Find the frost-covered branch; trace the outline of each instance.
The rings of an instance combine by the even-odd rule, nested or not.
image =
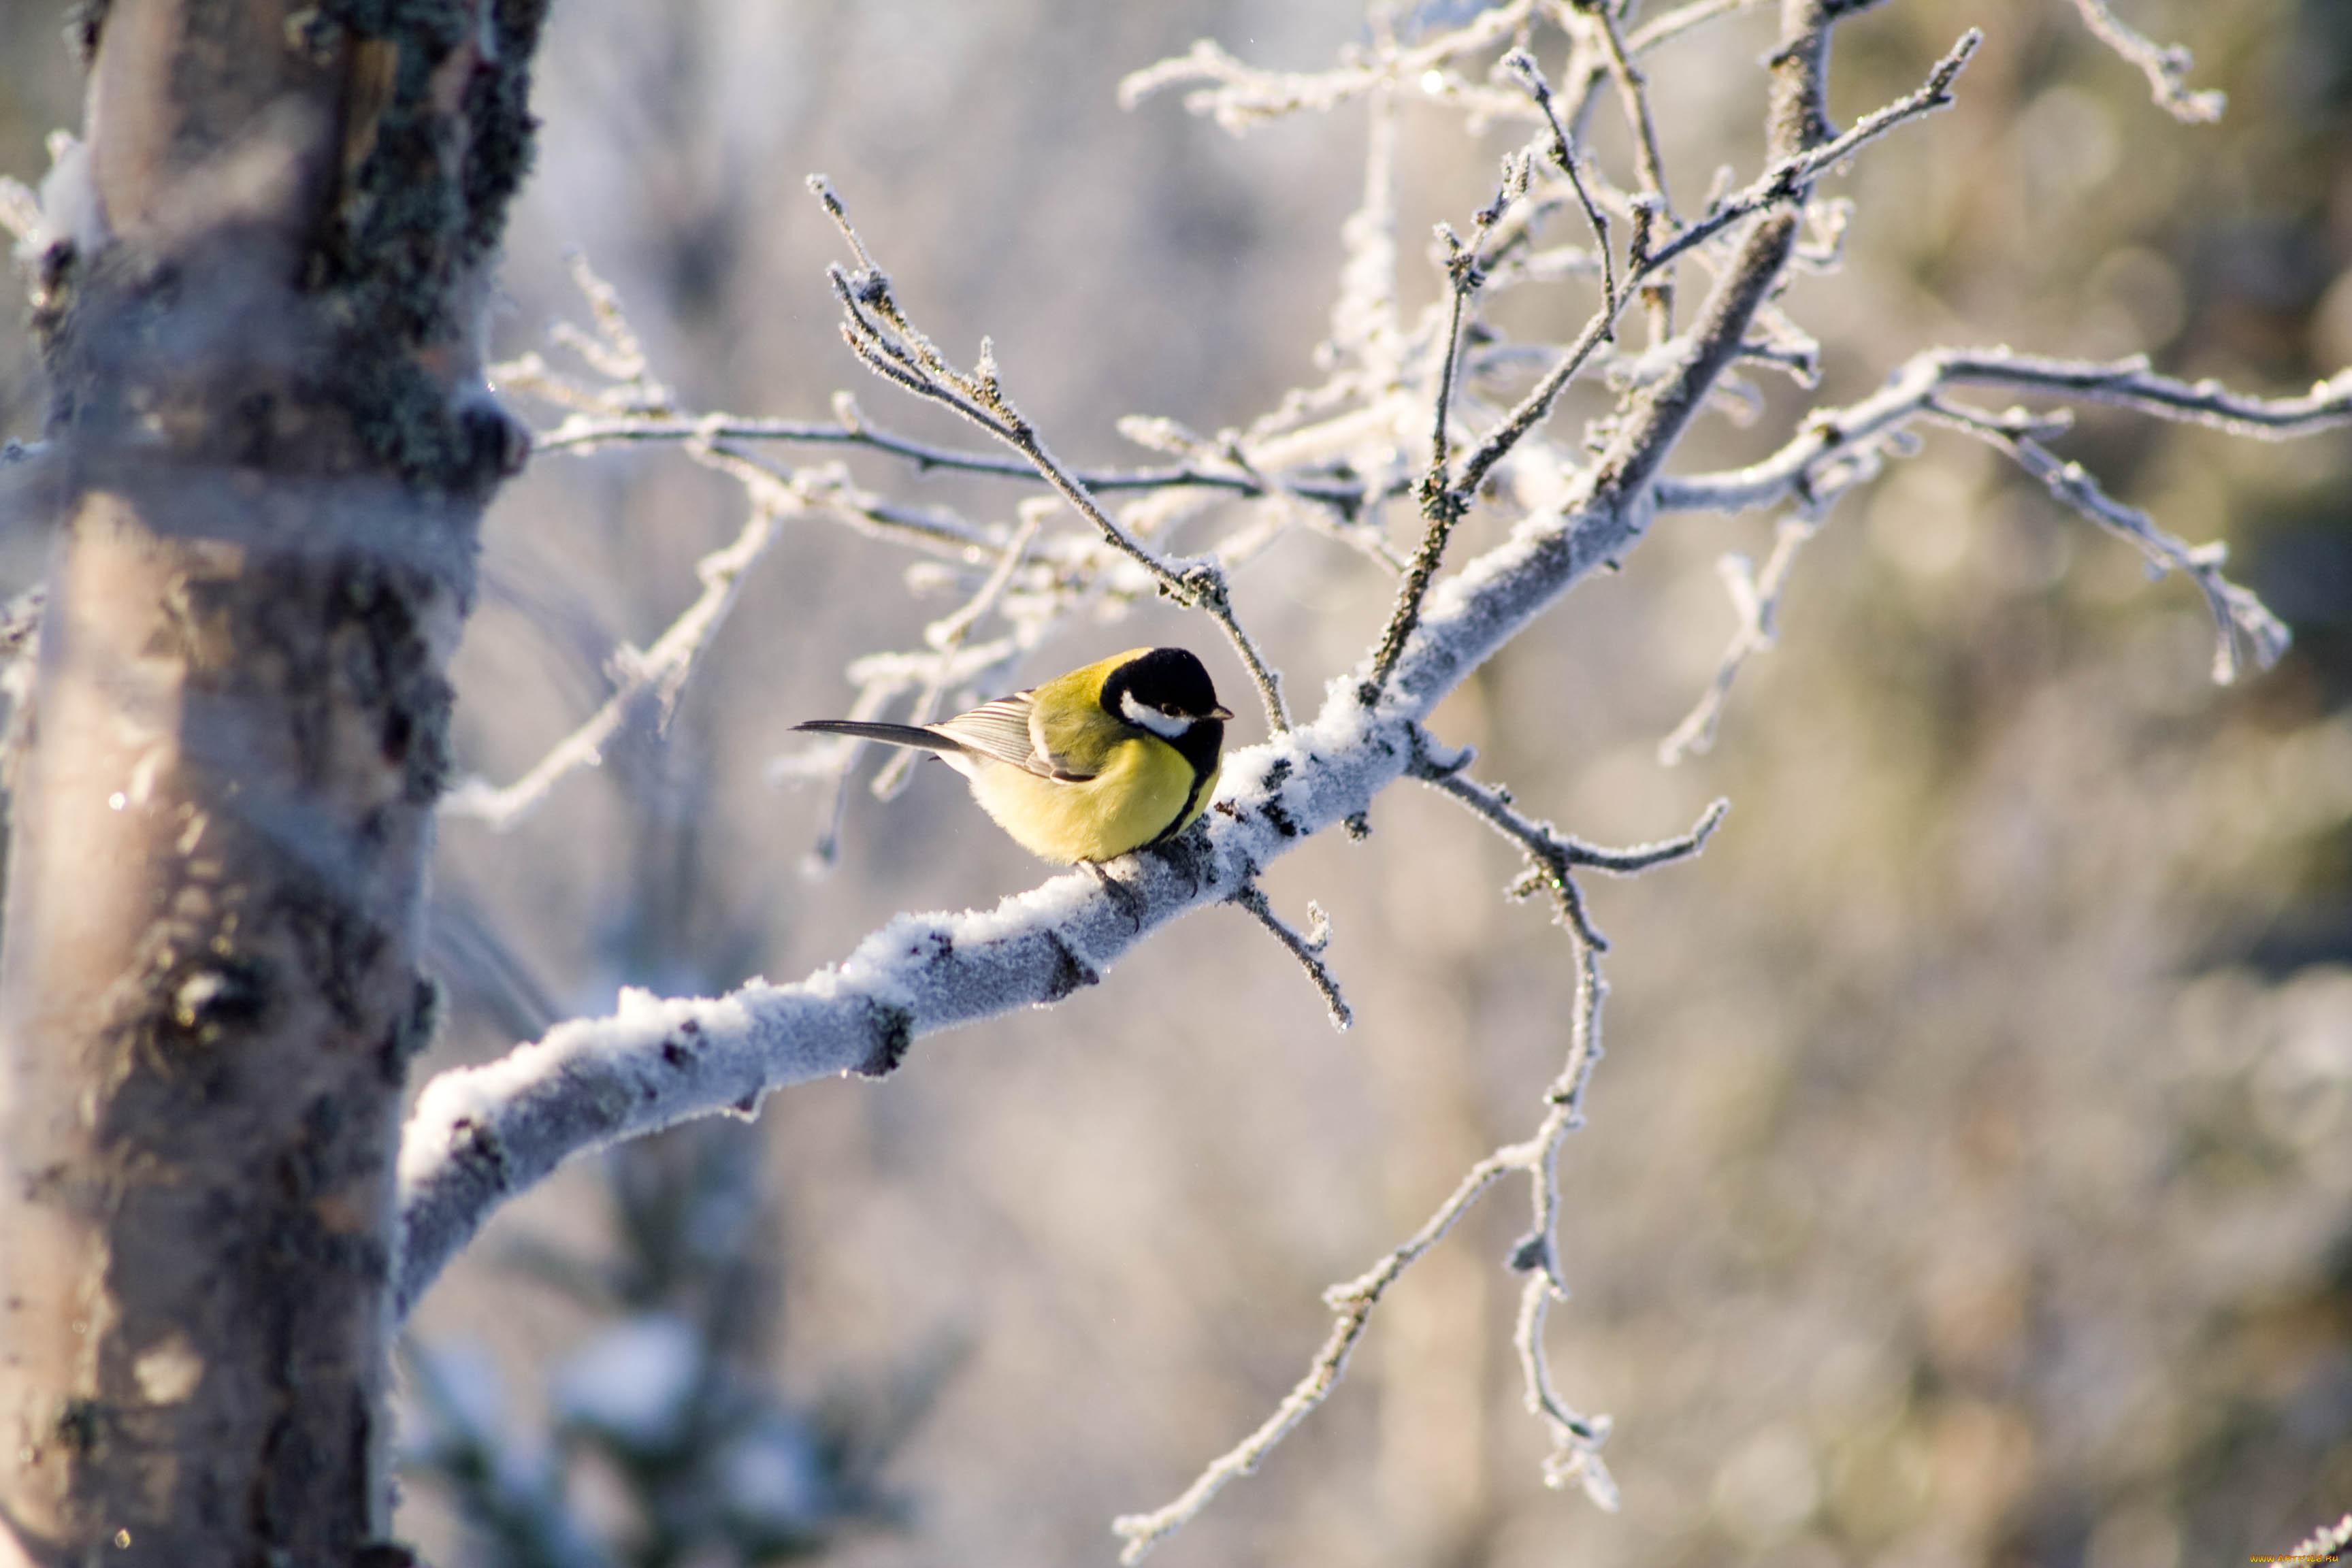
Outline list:
[[[1266,71],[1249,67],[1212,40],[1197,40],[1189,53],[1129,74],[1119,86],[1120,103],[1129,109],[1163,88],[1189,82],[1211,83],[1185,95],[1187,111],[1213,118],[1220,126],[1235,135],[1266,121],[1305,111],[1322,111],[1394,83],[1410,82],[1516,36],[1537,8],[1536,0],[1508,0],[1478,14],[1466,26],[1444,31],[1420,46],[1402,49],[1392,41],[1337,70],[1314,73]]]
[[[2226,109],[2226,94],[2219,90],[2191,91],[2186,88],[2186,77],[2195,62],[2188,50],[2179,45],[2163,46],[2137,32],[2116,16],[2107,0],[2073,0],[2085,27],[2111,49],[2143,73],[2157,104],[2185,123],[2207,123],[2218,121]]]
[[[835,401],[835,421],[813,421],[715,415],[572,413],[552,429],[534,437],[533,451],[546,453],[639,444],[720,443],[771,443],[850,447],[906,459],[919,471],[965,472],[1031,482],[1045,482],[1028,461],[923,443],[873,424],[845,395]],[[1253,498],[1283,492],[1328,507],[1351,508],[1362,503],[1362,487],[1305,477],[1286,480],[1277,488],[1245,466],[1190,462],[1179,465],[1128,469],[1074,469],[1073,478],[1096,495],[1192,487]],[[519,369],[535,363],[529,355],[507,369]]]
[[[991,345],[983,339],[979,360],[971,373],[957,370],[902,312],[887,275],[876,265],[848,218],[845,205],[822,175],[812,175],[809,184],[857,258],[856,271],[830,267],[827,273],[845,316],[843,339],[869,368],[909,392],[948,407],[1014,449],[1118,551],[1143,568],[1171,598],[1206,612],[1227,637],[1258,689],[1269,724],[1278,732],[1290,723],[1279,680],[1235,616],[1224,571],[1216,560],[1168,561],[1149,549],[1100,507],[1086,486],[1047,449],[1035,428],[1014,406],[999,382]]]
[[[1885,438],[1927,413],[1942,391],[1958,386],[1991,386],[2074,401],[2096,403],[2267,440],[2298,437],[2352,423],[2352,368],[2339,373],[2301,396],[2273,398],[2232,392],[2210,379],[2191,384],[2154,373],[2144,354],[2104,363],[2023,355],[1998,346],[1990,349],[1932,349],[1917,354],[1893,372],[1880,391],[1846,407],[1817,410],[1807,416],[1798,434],[1773,455],[1740,469],[1660,479],[1655,494],[1660,510],[1733,512],[1818,495],[1874,475]]]
[[[2193,547],[2159,529],[2147,513],[2114,500],[2081,465],[2057,458],[2042,443],[1998,416],[1987,416],[1939,401],[1933,412],[2002,450],[2044,484],[2055,499],[2139,548],[2155,574],[2177,571],[2191,579],[2206,597],[2218,630],[2212,679],[2219,684],[2232,684],[2242,672],[2241,643],[2251,650],[2257,668],[2268,668],[2284,654],[2291,640],[2288,629],[2249,591],[2229,582],[2222,574],[2228,546],[2218,541]]]
[[[1324,1001],[1334,1028],[1343,1032],[1352,1026],[1354,1014],[1323,956],[1329,944],[1331,931],[1328,916],[1318,904],[1308,904],[1309,930],[1302,934],[1276,915],[1264,890],[1252,883],[1232,900],[1250,914],[1296,958]]]
[[[1740,470],[1660,479],[1654,492],[1660,510],[1731,512],[1794,500],[1817,517],[1843,492],[1874,477],[1921,418],[1951,425],[1993,441],[2046,484],[2060,500],[2131,541],[2159,571],[2182,571],[2205,593],[2220,630],[2215,678],[2227,682],[2239,673],[2241,642],[2260,668],[2268,668],[2285,648],[2287,631],[2251,594],[2223,578],[2219,546],[2191,546],[2162,531],[2146,514],[2114,501],[2087,473],[2050,453],[2043,441],[2064,418],[2014,410],[1991,416],[1965,409],[1946,396],[1954,387],[1984,386],[2115,406],[2259,438],[2282,439],[2352,424],[2352,370],[2343,371],[2300,396],[2270,398],[2233,392],[2210,380],[2189,383],[2153,372],[2143,355],[2104,363],[2021,355],[2007,351],[1937,349],[1919,353],[1895,373],[1877,394],[1843,408],[1817,410],[1778,452]],[[1762,644],[1751,640],[1737,655],[1742,659]],[[1730,669],[1718,672],[1717,688],[1727,688]],[[1693,719],[1711,724],[1704,705]]]
[[[1182,1494],[1158,1510],[1115,1519],[1112,1530],[1126,1542],[1119,1561],[1131,1565],[1192,1519],[1232,1480],[1247,1475],[1336,1389],[1351,1353],[1388,1288],[1452,1230],[1495,1183],[1528,1165],[1532,1149],[1523,1145],[1496,1151],[1473,1167],[1423,1227],[1360,1278],[1330,1287],[1323,1300],[1336,1315],[1330,1332],[1307,1370],[1262,1425],[1239,1444],[1207,1465]]]
[[[1525,849],[1544,887],[1550,888],[1578,950],[1579,984],[1566,1062],[1545,1096],[1546,1114],[1529,1140],[1496,1149],[1472,1165],[1423,1226],[1358,1278],[1331,1286],[1323,1300],[1335,1315],[1329,1333],[1306,1372],[1263,1423],[1238,1445],[1210,1462],[1179,1497],[1152,1512],[1118,1518],[1112,1528],[1126,1542],[1119,1561],[1131,1565],[1199,1514],[1228,1483],[1248,1474],[1334,1392],[1354,1349],[1390,1288],[1439,1244],[1497,1182],[1516,1173],[1529,1177],[1535,1224],[1512,1252],[1512,1267],[1528,1275],[1515,1336],[1529,1409],[1544,1421],[1555,1443],[1545,1470],[1549,1485],[1577,1481],[1599,1506],[1614,1510],[1617,1490],[1599,1454],[1611,1423],[1570,1410],[1554,1389],[1541,1332],[1547,1304],[1567,1293],[1559,1273],[1554,1241],[1559,1202],[1556,1160],[1567,1135],[1581,1125],[1583,1089],[1600,1056],[1600,1011],[1607,991],[1597,960],[1606,945],[1587,921],[1569,868],[1585,865],[1628,874],[1696,854],[1724,815],[1719,802],[1690,833],[1663,844],[1622,851],[1599,850],[1521,816],[1509,807],[1507,795],[1460,778],[1468,753],[1442,764],[1430,762],[1427,737],[1416,728],[1411,734],[1414,773],[1460,799]]]
[[[520,780],[499,788],[477,776],[463,780],[444,797],[439,808],[444,816],[478,820],[501,832],[512,827],[541,805],[561,778],[576,770],[600,764],[604,750],[643,700],[652,700],[665,722],[693,668],[735,604],[744,575],[772,544],[784,517],[808,509],[808,499],[762,475],[756,476],[751,511],[735,541],[697,563],[702,592],[646,650],[622,646],[609,661],[615,689],[593,715],[549,750]],[[715,466],[730,467],[724,454],[709,453]]]
[[[1662,765],[1675,765],[1687,756],[1709,751],[1734,681],[1750,658],[1770,647],[1776,639],[1778,611],[1800,552],[1819,529],[1817,518],[1802,512],[1782,518],[1776,528],[1775,546],[1760,573],[1747,556],[1733,552],[1717,563],[1739,622],[1706,691],[1677,727],[1659,744],[1658,756]]]

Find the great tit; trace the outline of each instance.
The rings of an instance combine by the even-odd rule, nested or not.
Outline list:
[[[1192,653],[1181,647],[1131,649],[933,724],[921,726],[829,720],[803,722],[794,729],[846,735],[934,752],[968,778],[979,805],[1021,845],[1047,860],[1062,863],[1105,861],[1177,835],[1202,813],[1219,778],[1223,722],[1234,716],[1218,702],[1208,671]]]

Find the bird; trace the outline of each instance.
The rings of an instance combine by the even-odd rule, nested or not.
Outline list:
[[[1205,666],[1186,648],[1133,648],[934,723],[919,726],[843,720],[816,720],[796,724],[795,730],[838,734],[930,751],[967,777],[977,802],[1017,843],[1049,862],[1097,864],[1175,837],[1202,814],[1219,780],[1224,723],[1234,716],[1219,702]]]

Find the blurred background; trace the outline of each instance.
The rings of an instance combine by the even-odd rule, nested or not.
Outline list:
[[[1613,1417],[1620,1514],[1546,1490],[1508,1342],[1525,1192],[1507,1185],[1392,1293],[1331,1405],[1159,1557],[1184,1564],[2175,1568],[2283,1552],[2352,1500],[2352,433],[2274,444],[2091,413],[2062,447],[2187,540],[2219,539],[2297,638],[2275,670],[2217,689],[2204,605],[1979,447],[1947,434],[1838,508],[1797,569],[1778,647],[1742,677],[1715,751],[1667,771],[1654,750],[1704,687],[1735,624],[1714,561],[1769,549],[1770,518],[1675,517],[1478,675],[1437,720],[1531,811],[1602,842],[1663,837],[1726,795],[1732,816],[1699,862],[1588,892],[1612,942],[1607,1058],[1562,1166],[1569,1302],[1551,1321],[1562,1395]],[[1365,844],[1326,834],[1269,876],[1278,909],[1326,906],[1358,1027],[1336,1036],[1292,961],[1235,910],[1202,911],[1062,1005],[921,1042],[894,1079],[793,1089],[761,1112],[576,1164],[504,1214],[421,1309],[405,1395],[416,1436],[400,1526],[438,1563],[730,1563],[811,1551],[856,1567],[1108,1562],[1112,1515],[1158,1507],[1272,1409],[1326,1333],[1318,1295],[1409,1233],[1485,1150],[1528,1132],[1566,1045],[1570,950],[1539,909],[1502,899],[1516,857],[1457,808],[1407,784],[1381,797]],[[1357,4],[1058,0],[562,0],[538,71],[542,149],[509,237],[498,352],[544,348],[550,321],[583,314],[564,267],[573,247],[616,289],[660,375],[689,407],[820,419],[840,386],[896,428],[955,436],[863,373],[840,343],[821,268],[840,252],[802,176],[829,173],[917,320],[963,362],[991,334],[1010,390],[1064,457],[1131,464],[1119,414],[1238,426],[1311,382],[1362,176],[1362,105],[1230,137],[1164,96],[1121,112],[1118,79],[1207,35],[1255,65],[1312,70],[1367,34]],[[1822,400],[1850,401],[1926,345],[2007,343],[2293,393],[2352,361],[2352,11],[2332,0],[2121,0],[2134,25],[2196,51],[2192,85],[2231,94],[2219,126],[2179,126],[2059,0],[1896,0],[1839,29],[1832,90],[1842,121],[1910,89],[1966,25],[1988,36],[1951,110],[1889,138],[1832,185],[1858,203],[1843,271],[1797,281],[1784,303],[1827,347]],[[856,654],[908,646],[953,602],[908,593],[903,552],[812,522],[766,556],[666,731],[640,723],[512,834],[449,823],[436,873],[435,949],[455,1005],[425,1072],[490,1056],[634,984],[686,994],[805,974],[898,910],[986,904],[1040,878],[936,767],[893,803],[852,791],[836,868],[810,874],[826,792],[771,782],[795,721],[845,711]],[[692,563],[740,527],[741,492],[669,451],[541,458],[489,514],[482,602],[458,660],[462,765],[509,780],[602,701],[614,645],[649,642],[697,593]],[[1302,534],[1254,565],[1235,596],[1306,710],[1377,632],[1391,590],[1361,557]],[[1670,175],[1687,212],[1721,163],[1754,174],[1769,16],[1744,16],[1651,58]],[[1438,292],[1419,237],[1485,203],[1506,135],[1411,100],[1402,114],[1406,309]],[[37,178],[44,133],[80,118],[58,5],[0,7],[0,170]],[[1245,689],[1208,625],[1152,609],[1039,649],[1024,679],[1142,642],[1186,640]],[[848,461],[875,489],[1003,521],[1025,489]],[[1751,427],[1711,417],[1676,462],[1709,468],[1776,447],[1805,405],[1778,385]],[[18,325],[0,333],[0,435],[36,436],[42,395]],[[1514,331],[1565,335],[1591,300],[1577,282],[1513,300]],[[1598,153],[1623,177],[1625,146],[1604,103]]]

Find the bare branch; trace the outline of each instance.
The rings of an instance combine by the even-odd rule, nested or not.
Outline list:
[[[1515,35],[1535,9],[1535,0],[1508,0],[1476,15],[1463,26],[1438,35],[1413,48],[1376,48],[1364,62],[1321,73],[1269,72],[1247,66],[1210,39],[1196,40],[1190,53],[1160,61],[1124,78],[1118,92],[1122,106],[1130,109],[1163,88],[1192,81],[1211,84],[1185,95],[1187,111],[1213,118],[1223,130],[1238,135],[1262,122],[1297,112],[1326,110],[1388,84],[1414,80],[1463,55],[1478,52]]]
[[[919,471],[936,469],[1043,482],[1034,465],[1024,460],[933,446],[895,434],[859,416],[838,422],[751,418],[734,416],[617,416],[574,414],[551,430],[533,436],[533,451],[588,450],[632,443],[766,442],[850,446],[908,459]],[[1246,468],[1188,464],[1153,468],[1073,470],[1073,478],[1097,494],[1195,487],[1252,498],[1275,493],[1267,482]],[[1283,492],[1331,507],[1352,507],[1361,500],[1360,488],[1301,477],[1283,483]]]
[[[1469,509],[1469,495],[1450,480],[1448,417],[1464,322],[1471,300],[1485,280],[1478,258],[1484,237],[1507,205],[1526,195],[1528,163],[1524,156],[1506,160],[1501,183],[1491,204],[1474,216],[1476,228],[1472,243],[1465,247],[1449,226],[1440,224],[1437,236],[1444,248],[1451,300],[1444,347],[1433,397],[1430,459],[1417,491],[1424,518],[1424,534],[1400,585],[1397,601],[1374,653],[1371,673],[1361,692],[1367,704],[1376,701],[1417,623],[1429,585],[1441,563],[1453,530]]]
[[[2213,680],[2231,685],[2242,671],[2241,644],[2251,652],[2257,668],[2268,668],[2284,653],[2292,636],[2252,593],[2228,582],[2221,571],[2228,546],[2218,541],[2192,547],[2158,528],[2147,514],[2111,498],[2082,465],[2059,458],[2031,436],[2018,434],[2005,423],[1938,401],[1929,412],[2007,453],[2047,487],[2054,498],[2137,546],[2158,574],[2175,570],[2189,577],[2205,595],[2218,628]]]
[[[1322,996],[1335,1030],[1344,1032],[1352,1026],[1353,1016],[1335,977],[1323,958],[1331,936],[1329,918],[1318,905],[1309,903],[1309,931],[1302,934],[1277,917],[1264,891],[1252,882],[1231,900],[1250,913],[1294,955]]]
[[[1538,106],[1552,133],[1551,157],[1570,181],[1591,228],[1603,279],[1604,311],[1613,318],[1620,300],[1609,238],[1607,218],[1599,209],[1584,182],[1571,141],[1557,112],[1550,87],[1530,54],[1517,48],[1505,57],[1503,64],[1517,77]]]
[[[1742,218],[1780,203],[1802,200],[1811,178],[1899,124],[1950,103],[1950,86],[1981,42],[1981,34],[1971,28],[1933,69],[1921,89],[1868,116],[1847,133],[1822,146],[1786,153],[1759,180],[1706,216],[1639,264],[1629,263],[1628,289],[1656,269]],[[1464,463],[1456,489],[1473,495],[1492,468],[1548,416],[1553,401],[1609,334],[1622,299],[1598,311],[1555,364]],[[1738,341],[1709,342],[1706,325],[1694,330],[1694,346],[1682,374],[1656,385],[1647,404],[1649,415],[1628,423],[1629,431],[1640,427],[1625,452],[1662,453],[1680,431],[1682,420],[1737,348]],[[1722,309],[1709,308],[1717,330],[1735,321],[1742,333],[1786,258],[1790,237],[1783,235],[1731,269],[1717,285]],[[1654,416],[1673,409],[1665,423]]]
[[[1799,199],[1814,179],[1904,123],[1950,105],[1952,84],[1983,42],[1981,32],[1970,27],[1932,69],[1921,89],[1867,115],[1836,139],[1780,158],[1752,184],[1729,197],[1657,249],[1643,272],[1661,268],[1751,214],[1785,201]]]
[[[1589,24],[1597,36],[1612,78],[1617,86],[1627,123],[1633,131],[1641,193],[1652,199],[1660,216],[1673,224],[1675,213],[1666,189],[1664,170],[1648,97],[1647,80],[1630,57],[1615,10],[1605,4],[1569,13]]]
[[[1449,1232],[1496,1180],[1527,1165],[1533,1150],[1524,1145],[1497,1151],[1475,1165],[1423,1227],[1360,1278],[1331,1287],[1323,1299],[1336,1314],[1331,1331],[1307,1373],[1263,1424],[1239,1445],[1209,1464],[1183,1494],[1165,1507],[1148,1514],[1122,1516],[1113,1521],[1113,1531],[1126,1541],[1119,1561],[1131,1565],[1199,1514],[1228,1482],[1248,1474],[1336,1389],[1349,1356],[1388,1287]]]
[[[1898,367],[1879,393],[1846,407],[1814,411],[1797,436],[1777,453],[1748,468],[1716,474],[1662,478],[1655,489],[1661,510],[1737,510],[1825,492],[1827,471],[1870,458],[1885,437],[1925,413],[1943,390],[1957,386],[1987,385],[2123,407],[2149,415],[2266,439],[2291,437],[2352,424],[2352,369],[2318,384],[2305,396],[2273,398],[2234,393],[2210,380],[2191,384],[2153,373],[2145,355],[2105,363],[2022,355],[1999,349],[1927,350]]]
[[[2226,94],[2219,89],[2190,91],[2184,85],[2194,62],[2188,49],[2179,45],[2160,46],[2117,18],[2107,0],[2074,0],[2074,6],[2088,31],[2146,76],[2154,101],[2179,121],[2187,123],[2208,123],[2219,121],[2226,109]]]
[[[995,569],[963,606],[925,628],[925,641],[939,656],[906,722],[922,726],[936,718],[944,693],[953,684],[961,653],[973,626],[993,609],[1012,582],[1054,505],[1048,498],[1035,498],[1021,507],[1021,524],[1004,549]],[[900,747],[877,776],[871,788],[877,798],[891,799],[901,792],[921,753]]]
[[[1171,563],[1150,552],[1103,510],[1087,488],[1046,449],[1040,436],[1002,391],[989,343],[983,339],[980,359],[971,373],[958,372],[903,313],[893,296],[888,278],[876,267],[847,217],[845,205],[822,175],[811,175],[808,185],[826,207],[861,265],[854,275],[834,266],[827,272],[846,317],[842,329],[845,341],[870,368],[916,395],[945,405],[1018,451],[1114,548],[1136,562],[1178,603],[1203,610],[1223,631],[1258,689],[1270,728],[1278,732],[1290,728],[1279,680],[1234,613],[1225,574],[1213,558]]]
[[[595,713],[553,747],[524,776],[501,789],[476,776],[461,782],[442,799],[438,809],[446,816],[477,819],[501,832],[510,829],[542,805],[559,781],[573,771],[600,764],[604,750],[642,700],[656,700],[666,720],[697,660],[725,621],[736,599],[743,576],[772,542],[782,517],[805,509],[803,499],[763,476],[744,524],[734,542],[697,563],[703,592],[646,651],[622,647],[610,661],[615,689]]]
[[[2063,422],[2021,409],[1990,414],[1952,404],[1945,395],[1953,386],[1988,385],[2111,405],[2242,435],[2275,439],[2352,424],[2352,370],[2341,373],[2300,397],[2271,399],[2234,393],[2210,380],[2192,384],[2155,374],[2143,355],[2106,364],[2014,355],[2007,351],[1937,350],[1913,357],[1877,395],[1842,409],[1817,410],[1782,450],[1747,468],[1719,474],[1661,479],[1654,489],[1660,510],[1732,511],[1796,497],[1816,517],[1839,493],[1875,475],[1886,448],[1920,417],[1939,420],[1991,442],[2043,481],[2059,500],[2133,542],[2159,571],[2182,571],[2206,596],[2220,631],[2214,678],[2226,683],[2241,673],[2241,647],[2265,668],[2284,652],[2291,634],[2252,595],[2222,576],[2223,546],[2190,546],[2158,529],[2147,515],[2111,499],[2085,471],[2053,455],[2042,443]],[[1728,689],[1730,670],[1718,671],[1717,687]],[[1684,739],[1691,721],[1667,744]]]
[[[1777,613],[1799,552],[1819,529],[1816,518],[1801,514],[1782,519],[1776,529],[1775,548],[1759,574],[1744,554],[1727,554],[1718,563],[1739,622],[1706,693],[1678,726],[1660,744],[1657,755],[1662,765],[1674,766],[1687,756],[1710,750],[1724,706],[1738,675],[1750,658],[1772,647],[1777,637]]]
[[[1637,57],[1682,34],[1724,16],[1752,9],[1762,4],[1764,0],[1695,0],[1644,25],[1625,39],[1626,51]]]

